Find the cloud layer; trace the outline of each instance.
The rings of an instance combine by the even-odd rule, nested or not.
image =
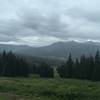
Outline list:
[[[95,40],[100,41],[100,0],[73,0],[26,0],[1,0],[0,3],[0,42],[3,43],[20,44],[37,46],[41,46],[50,44],[54,42],[60,41],[75,40]]]

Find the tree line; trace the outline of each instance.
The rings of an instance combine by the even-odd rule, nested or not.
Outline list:
[[[52,78],[54,77],[54,68],[49,64],[45,62],[38,62],[40,63],[35,63],[31,66],[30,67],[29,69],[30,71],[29,70],[30,74],[37,74],[41,77]]]
[[[84,55],[81,56],[80,59],[77,59],[77,57],[74,61],[72,58],[72,57],[71,53],[70,53],[68,58],[66,62],[66,63],[63,64],[57,68],[57,70],[61,78],[72,78],[85,80],[83,79],[87,80],[98,81],[100,81],[100,55],[98,50],[95,55],[96,56],[89,55],[91,56],[87,57]]]
[[[50,67],[50,65],[44,62],[35,64],[32,64],[32,65],[28,62],[22,57],[20,57],[16,55],[10,51],[11,52],[2,51],[4,52],[0,53],[0,76],[15,77],[27,77],[31,74],[37,74],[41,77],[53,77],[53,69],[54,68]]]
[[[0,53],[0,76],[15,77],[27,77],[31,75],[29,74],[37,74],[41,77],[52,78],[54,77],[54,69],[49,63],[43,62],[35,63],[31,64],[28,62],[22,57],[20,57],[16,55],[10,51],[11,52],[2,51],[4,52]],[[72,59],[72,57],[71,53],[70,53],[68,58],[66,62],[57,67],[57,71],[60,77],[63,78],[72,78],[85,80],[100,81],[100,55],[98,50],[95,55],[96,56],[93,56],[91,55],[87,57],[88,56],[82,55],[79,60],[77,57],[76,59]]]

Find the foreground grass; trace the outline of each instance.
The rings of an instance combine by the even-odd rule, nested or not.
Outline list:
[[[100,100],[100,82],[96,82],[84,81],[79,80],[63,79],[49,79],[33,78],[0,78],[0,100]]]

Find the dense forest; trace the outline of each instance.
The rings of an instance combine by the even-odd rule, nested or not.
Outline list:
[[[62,64],[61,66],[57,68],[57,70],[61,78],[71,78],[80,79],[85,80],[83,79],[95,81],[100,81],[100,56],[99,51],[97,51],[95,56],[94,58],[91,54],[89,57],[87,57],[84,55],[81,56],[80,59],[73,60],[71,54],[72,53],[70,53],[66,63]]]
[[[3,51],[0,55],[0,76],[17,77],[28,77],[32,74],[37,74],[41,77],[52,78],[54,77],[54,67],[51,66],[51,64],[44,62],[35,63],[31,64],[28,62],[22,57],[20,57],[14,54],[10,51],[10,52]],[[95,56],[90,55],[90,56],[86,57],[88,56],[83,55],[79,58],[81,59],[72,59],[72,56],[70,52],[68,59],[67,60],[67,61],[59,66],[57,66],[57,69],[56,69],[58,73],[61,78],[72,78],[85,80],[100,81],[100,56],[99,51],[97,51]]]
[[[31,64],[28,62],[22,57],[17,56],[10,51],[11,52],[2,51],[4,52],[0,54],[0,76],[16,77],[21,77],[19,76],[23,77],[27,77],[31,74],[39,74],[41,78],[42,77],[53,77],[53,68],[51,68],[48,64],[44,62],[36,64],[32,63],[34,64]]]

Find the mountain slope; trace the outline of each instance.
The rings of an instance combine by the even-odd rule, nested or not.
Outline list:
[[[54,59],[63,59],[67,58],[67,57],[70,51],[75,59],[75,57],[80,57],[80,55],[84,54],[88,55],[92,54],[93,55],[95,54],[97,50],[100,50],[100,44],[95,42],[87,42],[81,43],[73,41],[69,41],[71,42],[61,42],[55,43],[51,45],[42,47],[35,47],[23,46],[7,45],[0,45],[0,51],[5,50],[3,49],[10,51],[8,50],[12,50],[14,52],[25,55],[37,57],[51,58]]]

